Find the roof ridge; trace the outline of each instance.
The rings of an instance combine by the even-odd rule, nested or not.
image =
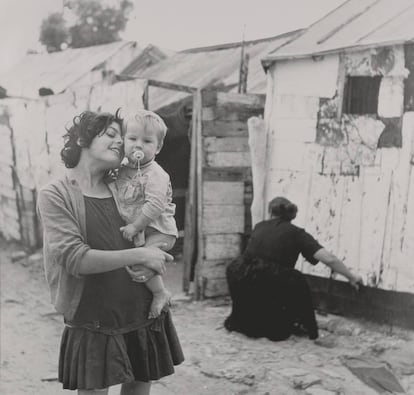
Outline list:
[[[178,53],[191,53],[204,52],[234,48],[241,46],[243,43],[243,41],[236,41],[238,42],[233,42],[208,46],[191,48],[176,52]],[[304,29],[296,29],[291,31],[286,32],[273,36],[262,38],[251,40],[245,40],[244,43],[246,45],[254,44],[262,42],[270,41],[274,39],[282,38],[300,32]]]

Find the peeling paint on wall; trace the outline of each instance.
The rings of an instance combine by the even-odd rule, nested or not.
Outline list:
[[[346,74],[352,76],[373,76],[377,75],[386,76],[399,76],[408,77],[408,71],[405,65],[404,46],[399,46],[376,48],[364,51],[348,52],[344,56],[345,62]]]
[[[395,57],[394,50],[390,47],[383,48],[379,48],[371,53],[371,64],[372,72],[378,75],[388,75],[394,67],[395,63]]]
[[[323,145],[323,146],[338,147],[342,144],[345,139],[345,135],[342,129],[342,124],[341,120],[338,121],[336,116],[337,112],[337,99],[320,98],[320,108],[318,112],[317,125],[316,143]]]
[[[402,146],[402,117],[397,117],[395,118],[381,118],[381,121],[384,123],[385,127],[378,141],[378,148],[394,148],[392,147],[401,148]]]

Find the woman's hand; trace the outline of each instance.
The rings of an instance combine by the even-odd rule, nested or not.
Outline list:
[[[142,266],[136,270],[127,266],[125,267],[131,278],[132,280],[136,282],[145,282],[149,280],[155,276],[156,274],[153,270],[146,268]]]
[[[350,278],[348,279],[351,286],[358,291],[360,285],[363,285],[363,280],[361,276],[352,274]]]

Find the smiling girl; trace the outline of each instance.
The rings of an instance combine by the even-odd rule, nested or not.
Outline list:
[[[64,147],[60,153],[67,170],[64,176],[49,183],[38,192],[38,209],[44,231],[44,263],[46,275],[55,309],[63,315],[65,324],[61,344],[59,362],[59,379],[65,389],[78,390],[78,394],[107,394],[109,386],[122,384],[121,394],[149,395],[151,381],[173,373],[175,365],[183,362],[183,355],[169,311],[165,311],[155,319],[148,319],[148,311],[153,296],[144,284],[134,281],[139,272],[129,273],[123,268],[130,266],[141,267],[141,275],[150,276],[154,273],[162,274],[165,270],[165,263],[173,259],[170,255],[154,246],[137,248],[122,236],[120,230],[125,224],[118,211],[111,187],[110,172],[119,167],[123,154],[123,140],[121,134],[122,120],[115,115],[86,111],[76,117],[64,137]]]

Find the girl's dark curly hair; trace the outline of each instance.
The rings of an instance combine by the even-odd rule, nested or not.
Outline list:
[[[269,212],[271,213],[272,217],[276,216],[289,221],[293,220],[296,216],[298,210],[297,206],[284,197],[275,197],[269,204]]]
[[[122,120],[119,114],[120,110],[118,109],[115,114],[108,113],[104,112],[100,113],[89,111],[82,112],[80,115],[74,117],[72,126],[66,129],[67,133],[63,136],[64,140],[64,146],[60,153],[62,160],[67,168],[73,168],[77,166],[79,162],[82,148],[88,148],[95,137],[104,133],[109,125],[114,122],[122,128]]]

